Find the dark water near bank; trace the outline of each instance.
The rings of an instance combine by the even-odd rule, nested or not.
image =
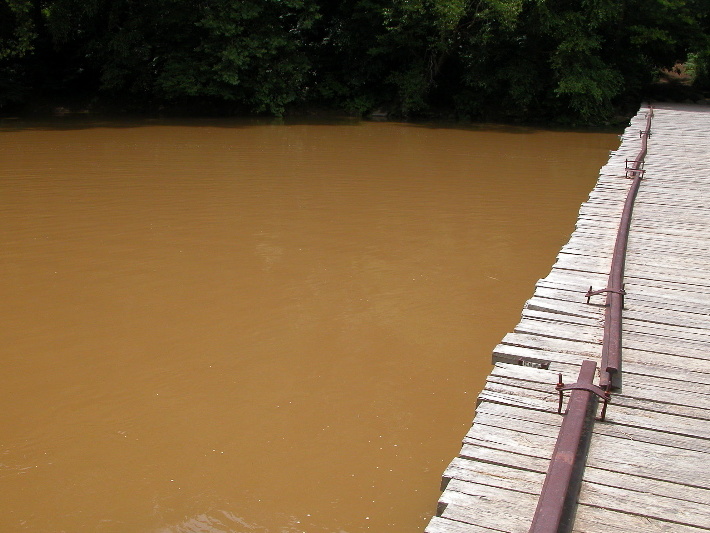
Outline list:
[[[462,128],[367,122],[274,125],[232,122],[145,122],[137,123],[0,123],[0,282],[2,286],[0,356],[3,368],[0,419],[0,532],[395,532],[421,531],[435,510],[441,472],[456,453],[472,418],[475,398],[488,372],[492,347],[514,326],[536,280],[546,275],[559,248],[572,232],[576,214],[618,138],[613,134],[556,132],[498,127]]]

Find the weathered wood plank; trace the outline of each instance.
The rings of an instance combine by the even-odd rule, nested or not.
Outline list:
[[[624,512],[636,512],[640,504],[645,506],[645,515],[661,519],[674,516],[674,520],[688,525],[701,526],[710,523],[710,506],[699,511],[697,503],[710,504],[710,489],[676,483],[673,476],[672,461],[660,466],[663,472],[648,467],[631,472],[623,472],[616,469],[612,472],[608,468],[609,461],[590,455],[585,473],[585,486],[589,495],[579,497],[582,503]],[[531,494],[539,494],[544,478],[544,471],[523,470],[517,467],[521,461],[530,469],[541,464],[534,459],[548,460],[557,437],[524,434],[517,431],[481,426],[467,437],[466,444],[502,450],[515,454],[520,460],[512,466],[486,463],[459,458],[450,465],[445,472],[445,477],[494,487],[527,492]],[[649,477],[649,473],[659,477],[672,477],[673,481]],[[645,449],[640,449],[639,454],[643,455]]]
[[[706,393],[710,380],[710,373],[689,372],[682,368],[678,368],[651,364],[647,361],[637,362],[623,361],[623,371],[625,375],[642,377],[646,382],[655,384],[656,386],[688,391],[702,394]],[[493,357],[493,363],[508,363],[512,365],[517,365],[519,359],[532,359],[552,362],[550,369],[556,372],[563,372],[566,381],[573,381],[576,376],[582,356],[573,357],[568,354],[551,351],[539,350],[527,347],[499,344],[494,348]]]
[[[671,355],[680,354],[684,357],[690,357],[706,360],[710,360],[710,344],[700,338],[690,339],[667,335],[659,335],[655,333],[641,332],[631,329],[625,328],[623,338],[623,344],[625,348]],[[514,333],[539,337],[573,341],[589,344],[602,344],[604,331],[602,326],[558,321],[543,320],[529,317],[523,312],[523,316],[515,328]]]
[[[685,335],[692,335],[698,333],[706,337],[705,325],[710,321],[710,317],[704,314],[663,308],[661,303],[646,302],[643,306],[638,300],[627,296],[623,316],[627,328],[635,327],[650,331],[657,327],[670,326],[674,332],[681,332]],[[559,315],[563,317],[577,317],[591,321],[596,320],[603,320],[605,307],[596,305],[588,305],[579,301],[579,293],[537,287],[533,296],[526,303],[523,309],[523,313],[530,311],[546,314],[552,319]]]
[[[606,419],[607,423],[653,430],[660,433],[671,433],[690,436],[705,439],[710,439],[710,424],[700,422],[696,419],[677,414],[647,410],[642,411],[622,405],[615,404],[613,409],[608,410]],[[479,396],[479,400],[527,408],[532,410],[556,413],[558,405],[558,394],[554,391],[547,391],[529,390],[489,381]]]
[[[499,346],[504,345],[523,348],[529,348],[540,351],[539,359],[560,360],[559,354],[567,354],[571,357],[567,362],[576,362],[586,358],[595,360],[600,358],[601,349],[599,344],[579,342],[573,340],[539,336],[520,333],[508,333]],[[642,346],[646,349],[638,349],[634,346],[624,347],[624,364],[631,363],[642,363],[651,367],[655,366],[671,373],[673,369],[681,369],[694,375],[710,372],[710,366],[705,359],[672,354],[649,346]],[[502,351],[497,346],[494,350],[494,361],[516,363],[516,360],[506,359]],[[648,368],[652,375],[657,375],[657,371],[652,371]],[[548,354],[557,354],[552,356]]]
[[[660,311],[671,316],[679,316],[688,321],[688,327],[705,330],[706,318],[710,312],[702,296],[697,294],[693,297],[687,297],[683,291],[665,290],[654,287],[627,283],[624,313],[625,317],[654,321],[654,315]],[[604,309],[603,301],[592,300],[587,304],[585,295],[590,286],[595,290],[606,285],[588,285],[583,292],[580,288],[549,281],[548,279],[538,281],[532,298],[547,298],[564,302],[567,308],[560,311],[581,316],[603,315]],[[551,305],[562,305],[555,302],[545,302]],[[640,311],[635,316],[633,311]]]
[[[522,492],[507,490],[453,479],[450,489],[442,495],[441,502],[443,509],[441,516],[455,521],[473,524],[512,533],[527,533],[537,501],[536,496]],[[595,532],[606,531],[613,523],[614,530],[629,533],[656,531],[672,531],[680,533],[697,533],[708,530],[643,516],[583,505],[578,510],[573,532]]]
[[[710,507],[710,490],[650,479],[604,469],[588,465],[584,477],[585,484],[590,487],[599,486],[639,493],[645,497],[658,497],[675,502],[681,501]],[[539,494],[544,480],[544,471],[537,472],[498,464],[485,463],[457,457],[448,466],[443,477],[448,480],[453,479],[477,483],[510,490],[520,490],[520,486],[525,486],[531,494]],[[695,520],[690,522],[696,525],[703,525]],[[636,509],[626,509],[626,511],[632,512]],[[633,498],[639,498],[637,493]],[[700,516],[706,516],[706,511]],[[590,505],[595,504],[589,500]]]
[[[663,379],[644,375],[639,380],[633,376],[626,380],[623,387],[623,394],[615,393],[613,398],[641,399],[668,404],[674,404],[704,410],[710,410],[710,387],[693,385],[681,389],[674,380]],[[542,373],[535,375],[530,375],[519,371],[525,367],[514,365],[496,365],[487,379],[493,382],[515,384],[522,388],[535,388],[539,390],[552,390],[557,382],[557,372]],[[569,374],[571,378],[576,379],[576,375]],[[704,418],[705,414],[699,417]]]
[[[578,500],[583,505],[631,514],[637,514],[641,511],[644,517],[652,518],[661,521],[701,528],[706,528],[710,523],[710,507],[687,501],[669,497],[665,494],[661,494],[621,488],[583,481]],[[637,488],[644,487],[644,480],[637,478]],[[652,481],[646,484],[652,485]]]
[[[431,520],[425,529],[425,533],[483,533],[500,532],[501,530],[497,529],[495,530],[478,526],[473,524],[460,522],[435,516]]]
[[[448,490],[442,494],[440,501],[441,517],[505,532],[527,532],[533,514],[537,503],[537,496],[530,494],[485,486],[453,479]]]
[[[535,433],[541,431],[544,436],[554,430],[543,426],[551,426],[558,429],[561,422],[561,416],[551,412],[529,411],[523,408],[500,404],[483,402],[478,406],[476,418],[482,425],[497,426],[506,428],[519,427],[521,432]],[[692,450],[709,454],[708,442],[704,439],[682,435],[666,433],[659,433],[643,428],[610,424],[596,424],[594,429],[596,433],[643,442],[654,442],[672,448],[678,448]]]
[[[629,379],[625,381],[623,394],[614,394],[609,408],[614,409],[620,406],[631,409],[645,410],[672,415],[698,419],[710,422],[710,395],[706,394],[701,395],[667,388],[652,388],[636,383],[627,383],[634,381]],[[493,376],[489,377],[490,383],[512,387],[518,387],[543,392],[554,391],[554,383],[543,383],[523,381],[513,377]]]

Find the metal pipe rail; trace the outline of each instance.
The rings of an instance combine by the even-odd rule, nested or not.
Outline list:
[[[592,390],[596,369],[596,362],[585,359],[582,364],[577,383],[572,388],[566,415],[562,423],[551,461],[543,486],[535,515],[529,533],[546,533],[571,530],[578,491],[571,488],[580,486],[597,405],[597,394]]]
[[[633,179],[626,198],[617,234],[607,288],[598,291],[588,290],[587,301],[594,294],[607,293],[600,379],[599,386],[592,385],[597,363],[587,360],[583,361],[577,383],[571,386],[558,385],[557,391],[572,390],[565,415],[547,473],[529,533],[566,533],[572,529],[576,506],[599,397],[604,399],[603,419],[611,388],[621,386],[622,314],[625,293],[623,280],[628,237],[633,206],[644,172],[642,168],[647,148],[653,109],[649,106],[645,130],[640,133],[642,141],[641,151],[631,165],[627,162],[626,177]]]
[[[642,168],[647,150],[647,145],[653,113],[653,109],[650,105],[644,132],[640,132],[642,143],[640,152],[629,168],[627,161],[626,175],[633,179],[625,202],[617,235],[608,282],[608,288],[604,326],[603,346],[602,350],[600,386],[604,387],[619,388],[621,384],[622,319],[625,292],[623,282],[627,247],[632,213],[635,199],[637,195],[644,172]]]

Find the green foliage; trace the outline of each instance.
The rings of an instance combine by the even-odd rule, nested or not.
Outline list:
[[[27,89],[28,79],[25,58],[31,54],[34,48],[37,35],[33,15],[33,3],[29,0],[0,0],[0,109],[8,104],[21,101]]]
[[[237,2],[224,0],[211,3],[203,9],[200,20],[196,24],[201,34],[200,44],[196,48],[197,69],[201,78],[191,85],[192,94],[202,94],[227,100],[238,99],[247,103],[257,112],[268,112],[278,115],[283,113],[286,105],[303,98],[310,68],[310,62],[305,50],[304,35],[318,18],[315,6],[303,0],[257,0]],[[179,95],[179,87],[171,86],[168,79],[162,83],[169,95]]]
[[[21,58],[33,50],[33,43],[37,36],[32,17],[33,6],[31,0],[0,0],[0,61],[12,58]]]
[[[691,7],[697,15],[698,21],[698,30],[695,34],[690,47],[691,52],[688,56],[688,61],[686,65],[686,70],[690,73],[693,78],[693,85],[698,89],[702,91],[710,91],[710,0],[696,0],[691,3]]]
[[[398,0],[391,3],[383,12],[383,23],[386,31],[378,37],[376,52],[385,55],[391,60],[385,80],[395,89],[396,98],[393,102],[398,112],[405,115],[425,109],[427,105],[427,96],[436,83],[444,63],[452,51],[460,22],[465,13],[466,3],[462,0]]]
[[[690,54],[686,66],[686,72],[692,77],[694,87],[706,91],[710,90],[710,49]]]
[[[619,14],[618,2],[587,2],[587,9],[583,11],[570,10],[555,14],[547,13],[550,30],[559,37],[550,59],[550,65],[556,85],[553,90],[555,95],[565,101],[564,106],[569,107],[582,122],[589,123],[600,122],[607,119],[612,107],[613,99],[619,94],[623,84],[622,74],[604,59],[605,26],[617,19]]]
[[[610,119],[616,104],[628,99],[641,100],[640,90],[651,80],[652,72],[662,66],[670,66],[687,53],[687,45],[692,35],[698,35],[698,12],[689,8],[684,0],[587,0],[573,3],[560,0],[483,0],[461,43],[462,81],[469,89],[484,93],[479,109],[467,109],[468,114],[483,116],[490,110],[490,102],[500,101],[499,112],[509,116],[536,117],[547,120],[557,117],[580,123],[603,123]]]
[[[131,100],[150,107],[203,104],[226,105],[236,110],[282,115],[291,105],[327,105],[362,114],[378,109],[405,116],[446,108],[463,117],[566,121],[581,123],[604,123],[622,105],[637,105],[654,72],[691,56],[697,87],[708,87],[710,36],[710,0],[373,0],[238,0],[0,0],[0,105],[40,91],[56,94],[81,92]]]
[[[308,0],[215,0],[198,3],[187,0],[147,0],[140,2],[129,0],[54,0],[44,11],[46,23],[56,45],[68,51],[73,45],[82,51],[81,63],[71,67],[96,71],[102,92],[109,94],[129,96],[149,103],[182,104],[198,101],[233,101],[259,112],[282,113],[286,105],[302,97],[310,66],[305,50],[306,40],[303,35],[317,18],[316,6]]]

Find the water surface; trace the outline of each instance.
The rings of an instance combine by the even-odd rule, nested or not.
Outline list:
[[[0,423],[0,532],[400,532],[421,531],[435,510],[441,473],[457,452],[473,416],[475,398],[489,370],[491,349],[515,324],[537,278],[544,277],[573,228],[576,214],[618,138],[614,134],[558,132],[490,126],[473,128],[355,121],[326,124],[266,124],[226,121],[61,122],[50,123],[4,122],[0,124],[0,281],[2,285],[0,357],[3,366]]]

